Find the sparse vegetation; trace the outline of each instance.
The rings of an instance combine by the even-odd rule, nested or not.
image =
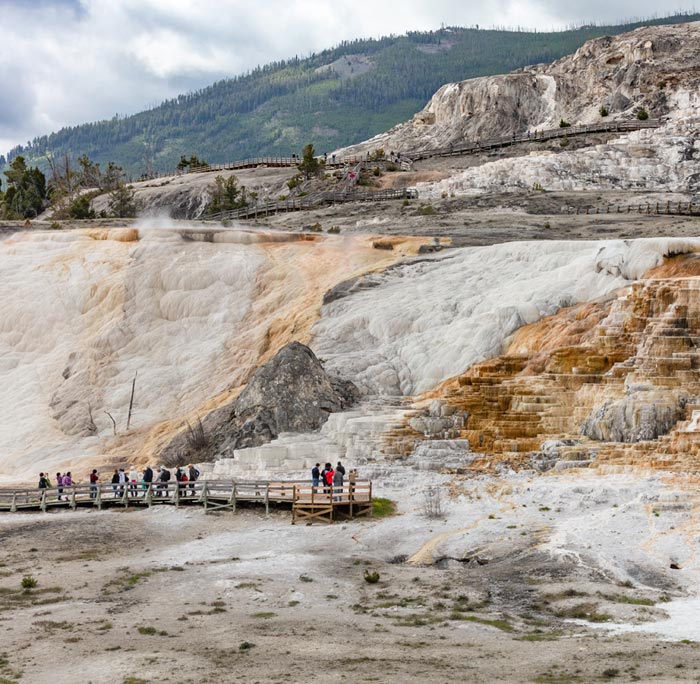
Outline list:
[[[38,583],[37,579],[31,575],[24,575],[21,580],[21,587],[28,590],[36,587]]]
[[[158,630],[154,627],[150,626],[138,626],[137,629],[138,633],[142,635],[153,635],[157,634]]]
[[[571,126],[571,124],[567,121],[562,118],[563,119],[560,119],[559,127],[562,128],[567,128]]]
[[[430,519],[434,519],[443,518],[445,514],[442,496],[442,490],[440,486],[430,486],[425,489],[423,493],[423,503],[421,509],[421,514]]]
[[[602,105],[599,110],[600,116],[603,117],[607,117],[609,114],[609,110],[603,105]]]
[[[642,108],[637,112],[637,119],[641,121],[644,121],[649,119],[649,115],[646,109]]]
[[[268,612],[262,611],[264,612],[258,612],[253,614],[252,616],[253,618],[262,619],[269,619],[275,617],[276,617],[276,613],[272,612]]]
[[[386,517],[395,514],[396,510],[396,503],[389,499],[382,497],[373,497],[372,504],[372,516],[377,518]]]
[[[364,575],[364,580],[369,584],[375,584],[379,582],[380,578],[380,572],[365,570]]]
[[[568,147],[570,143],[569,139],[567,135],[564,135],[560,140],[560,147],[565,148],[563,147]]]

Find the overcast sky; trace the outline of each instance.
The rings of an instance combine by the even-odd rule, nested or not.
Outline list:
[[[438,28],[442,25],[521,26],[545,30],[582,22],[610,22],[625,18],[669,13],[668,0],[592,0],[572,3],[559,0],[482,0],[478,4],[457,0],[205,0],[0,0],[0,154],[36,136],[67,126],[140,111],[178,93],[190,91],[273,60],[309,54],[348,39]],[[673,9],[693,10],[696,2],[674,1]]]

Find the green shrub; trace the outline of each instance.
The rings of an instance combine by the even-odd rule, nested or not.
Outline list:
[[[560,146],[563,147],[567,147],[570,143],[570,142],[567,135],[565,135],[561,138],[560,142]]]
[[[144,635],[155,635],[157,632],[156,628],[155,628],[151,626],[141,626],[137,628],[138,633]]]
[[[643,121],[648,120],[649,116],[648,112],[644,109],[643,108],[638,111],[637,116],[638,120]]]
[[[27,589],[31,589],[37,587],[38,581],[31,575],[24,575],[21,580],[21,584],[22,588]]]
[[[427,216],[435,214],[435,211],[432,205],[425,205],[418,208],[418,215],[425,216]]]
[[[379,581],[380,577],[379,573],[375,571],[370,572],[369,570],[365,570],[364,575],[364,579],[367,583],[371,584],[375,584]]]
[[[571,124],[563,119],[560,119],[559,127],[562,128],[566,128],[571,126]]]
[[[395,163],[391,162],[387,164],[386,169],[387,172],[395,172],[398,170],[398,166]]]
[[[604,105],[600,107],[599,112],[601,117],[606,117],[609,115],[609,111]]]

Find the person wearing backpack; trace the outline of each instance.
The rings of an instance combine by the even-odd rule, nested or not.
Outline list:
[[[38,488],[41,489],[46,489],[50,486],[49,485],[48,479],[43,472],[41,472],[39,478]]]

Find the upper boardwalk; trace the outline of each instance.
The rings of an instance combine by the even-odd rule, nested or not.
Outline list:
[[[567,126],[539,131],[516,134],[477,141],[468,141],[463,144],[440,148],[432,148],[407,152],[406,156],[415,161],[435,157],[457,156],[475,154],[485,151],[511,146],[520,143],[535,143],[550,140],[596,133],[605,133],[628,132],[641,129],[656,128],[660,125],[659,121],[654,119],[642,120],[620,120],[577,126]]]
[[[308,521],[321,520],[328,522],[372,514],[372,481],[361,480],[331,487],[314,487],[306,481],[262,481],[200,480],[195,482],[163,482],[114,484],[110,483],[82,484],[59,488],[0,488],[0,511],[47,511],[54,508],[63,509],[119,507],[165,505],[202,505],[205,512],[224,509],[235,511],[238,503],[245,502],[264,506],[267,514],[271,504],[291,506],[293,524],[301,518]]]

